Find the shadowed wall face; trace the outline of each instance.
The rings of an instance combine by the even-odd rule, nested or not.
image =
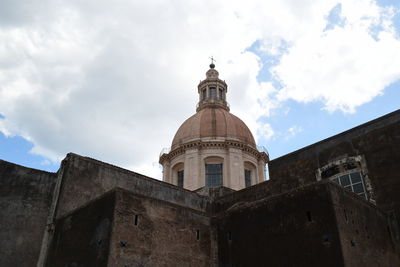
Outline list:
[[[52,267],[55,266],[107,266],[107,262],[109,253],[109,247],[115,200],[115,195],[113,191],[104,197],[91,203],[84,207],[56,221],[53,241],[50,247],[46,266]]]
[[[362,200],[362,198],[354,197],[353,193],[344,190],[335,184],[331,184],[330,189],[332,197],[333,205],[336,215],[337,226],[340,230],[340,238],[345,266],[399,266],[400,264],[398,255],[396,255],[396,242],[390,229],[387,215],[373,205]]]
[[[319,175],[318,172],[333,163],[339,161],[345,161],[352,158],[361,158],[361,170],[368,194],[368,198],[376,202],[376,205],[391,215],[394,221],[399,221],[400,217],[400,172],[399,168],[400,164],[400,111],[396,111],[392,113],[345,132],[286,155],[270,161],[269,166],[270,180],[280,182],[291,181],[300,185],[317,181]],[[326,173],[322,173],[322,179],[330,179]],[[400,225],[397,223],[393,227],[400,229]],[[400,240],[399,234],[396,234],[395,239]]]
[[[28,267],[35,266],[38,259],[44,231],[45,231],[49,208],[51,204],[52,195],[56,179],[56,174],[27,168],[0,160],[0,266],[9,266]]]
[[[263,200],[245,203],[229,210],[217,220],[217,225],[219,252],[219,266],[333,266],[343,266],[340,247],[340,242],[336,225],[334,211],[331,205],[329,193],[325,184],[304,188]]]

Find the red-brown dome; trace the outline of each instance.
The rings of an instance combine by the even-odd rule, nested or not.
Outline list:
[[[242,142],[255,148],[256,146],[254,138],[249,129],[242,120],[222,108],[212,107],[208,107],[202,109],[185,121],[180,127],[175,135],[172,144],[172,149],[176,148],[179,145],[202,138],[223,138]]]

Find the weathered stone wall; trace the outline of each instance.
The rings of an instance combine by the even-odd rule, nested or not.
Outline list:
[[[386,214],[372,204],[367,202],[363,199],[333,183],[329,183],[330,191],[336,216],[337,226],[340,231],[340,238],[345,266],[355,266],[366,267],[385,266],[389,267],[394,266],[400,266],[399,256],[396,252],[396,244],[393,238],[388,222],[388,218]]]
[[[208,207],[208,203],[207,198],[190,191],[175,186],[108,164],[92,159],[69,153],[62,163],[61,170],[63,173],[59,202],[57,208],[57,218],[66,213],[71,211],[100,196],[106,192],[118,187],[144,196],[158,199],[193,209],[205,211]]]
[[[109,266],[211,266],[211,251],[210,218],[205,214],[201,212],[166,202],[130,193],[122,190],[118,190],[114,217],[113,228],[110,251]]]
[[[46,224],[56,178],[56,174],[32,169],[24,167],[0,160],[0,266],[5,266],[9,267],[16,266],[20,267],[25,266],[29,267],[35,266],[39,256],[42,239]]]
[[[79,267],[88,266],[94,266],[98,267],[107,266],[107,263],[109,254],[110,238],[113,220],[115,201],[115,192],[111,192],[99,199],[95,200],[67,215],[59,219],[55,223],[55,231],[52,243],[48,252],[48,256],[46,266],[52,267],[59,266],[75,266]]]
[[[400,220],[400,118],[400,110],[387,115],[352,129],[279,158],[269,161],[269,172],[271,181],[279,181],[283,185],[293,183],[300,185],[316,181],[316,171],[320,168],[338,159],[362,155],[364,157],[368,173],[368,177],[371,182],[373,197],[376,201],[377,205],[386,211],[391,213],[394,218]]]
[[[343,266],[338,230],[336,224],[335,215],[327,186],[323,182],[292,190],[283,194],[246,202],[241,202],[227,209],[226,213],[222,213],[214,220],[217,231],[219,251],[219,266]]]

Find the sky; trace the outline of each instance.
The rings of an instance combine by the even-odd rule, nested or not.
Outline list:
[[[197,88],[199,81],[204,79],[212,55],[216,60],[216,68],[228,85],[228,99],[232,113],[238,116],[248,125],[260,146],[266,147],[273,159],[399,109],[400,89],[400,0],[281,0],[217,1],[173,0],[155,1],[119,0],[112,1],[96,0],[0,0],[0,159],[38,169],[55,172],[67,153],[72,152],[106,162],[156,178],[161,178],[161,168],[158,161],[160,151],[171,144],[174,134],[185,119],[194,114],[198,99]]]

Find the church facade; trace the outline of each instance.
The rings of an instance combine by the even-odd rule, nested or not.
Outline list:
[[[173,139],[171,149],[159,156],[163,169],[163,182],[91,158],[69,153],[55,174],[0,161],[0,266],[241,266],[400,266],[400,174],[400,110],[394,112],[271,161],[266,151],[258,148],[251,133],[245,124],[230,112],[226,99],[227,88],[212,63],[205,79],[198,85],[199,101],[196,113],[182,124]],[[268,162],[270,179],[265,181],[265,166]]]

